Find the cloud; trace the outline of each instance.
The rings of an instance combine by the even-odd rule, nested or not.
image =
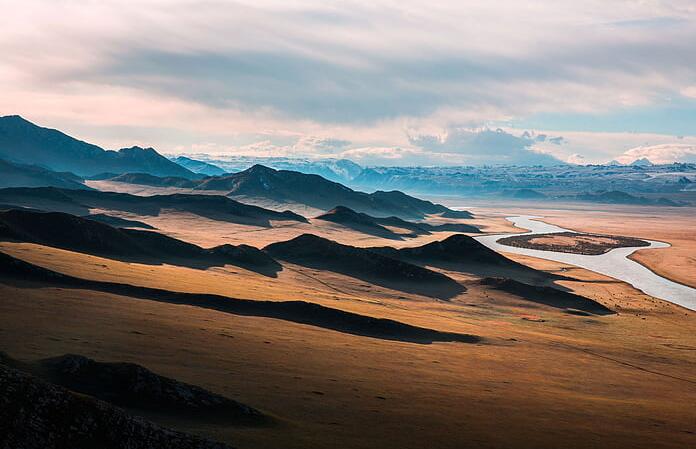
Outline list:
[[[519,137],[500,129],[493,130],[489,129],[476,130],[457,128],[451,128],[441,135],[418,135],[409,138],[411,144],[428,151],[438,153],[448,153],[465,155],[467,160],[471,163],[552,165],[560,162],[556,157],[533,150],[533,146],[538,141],[546,141],[546,136],[540,139],[529,132],[525,132]]]
[[[171,151],[207,144],[219,151],[291,152],[321,156],[353,151],[363,157],[377,157],[376,149],[387,149],[403,159],[439,162],[486,160],[490,150],[497,160],[535,163],[580,154],[591,160],[613,156],[642,143],[624,133],[615,133],[605,145],[599,141],[603,133],[572,137],[576,129],[549,130],[525,137],[510,124],[538,114],[584,113],[594,116],[677,102],[686,110],[695,111],[696,54],[691,43],[696,41],[696,11],[691,0],[620,1],[586,0],[469,2],[435,1],[427,4],[415,0],[335,3],[318,1],[240,0],[235,2],[176,0],[74,2],[41,0],[0,0],[4,6],[0,26],[0,87],[3,93],[0,114],[20,113],[45,124],[62,128],[109,147],[125,146],[134,142]],[[502,127],[511,136],[457,135],[442,140],[435,130],[450,129],[466,120]],[[404,130],[425,129],[416,147]],[[696,135],[688,121],[674,134]],[[670,136],[649,143],[666,144]]]
[[[570,163],[571,164],[577,164],[581,165],[583,164],[587,164],[587,162],[584,156],[580,154],[575,153],[566,158],[566,162]]]
[[[696,136],[673,136],[651,133],[623,132],[591,132],[566,130],[561,132],[563,136],[563,145],[556,145],[548,141],[535,143],[534,150],[547,153],[559,159],[570,162],[576,159],[578,155],[583,157],[583,164],[591,164],[604,163],[613,159],[619,160],[629,150],[641,147],[670,147],[683,145],[690,146],[696,146]],[[547,134],[555,131],[539,131]],[[510,132],[515,132],[515,129],[505,129]],[[630,162],[633,158],[625,158]]]
[[[319,155],[328,155],[337,154],[346,149],[351,143],[350,141],[341,139],[331,138],[324,138],[313,136],[302,136],[293,146],[293,150],[299,154],[301,153]]]
[[[630,163],[638,159],[647,158],[653,163],[658,164],[663,164],[676,162],[689,163],[696,163],[696,144],[691,145],[685,144],[662,144],[664,145],[644,146],[628,149],[625,153],[617,158],[618,161],[624,163]]]
[[[416,1],[363,3],[350,1],[338,7],[307,0],[288,5],[281,2],[198,3],[185,0],[140,2],[106,1],[87,4],[26,0],[8,9],[9,23],[22,23],[26,26],[8,27],[0,36],[0,48],[7,65],[38,87],[66,86],[78,80],[96,85],[134,88],[222,109],[264,110],[269,114],[334,123],[363,123],[403,116],[425,117],[443,108],[470,108],[486,105],[514,115],[543,111],[601,111],[624,105],[646,104],[664,98],[666,92],[690,93],[696,62],[690,43],[696,40],[693,10],[674,6],[689,4],[684,1],[655,5],[633,5],[629,13],[622,7],[594,0],[579,3],[566,0],[537,4],[509,0],[490,5],[438,1],[436,8]]]
[[[387,165],[402,164],[405,162],[412,163],[418,159],[427,158],[427,155],[416,149],[393,147],[363,147],[348,150],[341,154],[341,156],[365,163],[366,162],[372,165],[383,163],[387,163]]]
[[[340,153],[339,157],[349,159],[359,163],[364,166],[436,166],[459,165],[467,165],[473,163],[470,159],[460,154],[450,153],[431,152],[421,148],[405,147],[361,147],[347,150]]]

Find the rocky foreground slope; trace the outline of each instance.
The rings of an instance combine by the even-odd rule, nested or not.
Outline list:
[[[27,373],[0,363],[0,440],[0,448],[5,449],[177,449],[229,449],[229,446],[192,435],[164,428],[144,419],[131,415],[119,408],[88,396],[76,394],[65,388],[41,380]]]

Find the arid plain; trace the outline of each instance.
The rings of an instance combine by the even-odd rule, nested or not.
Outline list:
[[[0,244],[1,252],[53,271],[85,279],[182,292],[215,294],[235,298],[275,301],[301,300],[370,317],[386,318],[411,325],[480,337],[480,342],[436,342],[428,344],[369,337],[278,319],[234,314],[208,308],[33,281],[14,280],[0,285],[0,336],[5,352],[26,361],[74,352],[101,361],[132,361],[167,376],[199,386],[249,405],[274,418],[269,426],[248,427],[153,416],[161,424],[216,439],[240,448],[315,447],[555,448],[561,439],[566,448],[662,448],[689,447],[696,444],[696,328],[694,312],[645,295],[626,284],[582,269],[529,257],[508,255],[512,259],[541,271],[520,275],[533,282],[571,291],[606,306],[616,314],[583,313],[542,304],[529,294],[494,288],[481,279],[505,274],[433,266],[465,287],[465,291],[444,300],[370,283],[355,277],[286,262],[274,277],[228,265],[203,269],[170,264],[128,262],[35,244],[5,241]],[[430,217],[429,222],[459,222],[479,226],[483,232],[494,233],[515,231],[504,217],[521,213],[540,215],[547,221],[570,229],[668,241],[672,248],[639,252],[635,258],[657,272],[693,286],[693,244],[696,234],[687,209],[672,213],[669,229],[660,218],[666,209],[601,211],[588,218],[585,210],[527,208],[522,205],[484,205],[473,203],[466,207],[475,213],[472,219],[452,220]],[[384,238],[316,219],[303,223],[273,223],[269,228],[234,224],[174,211],[162,211],[158,216],[121,214],[122,218],[141,221],[168,235],[206,247],[224,243],[245,244],[260,247],[310,233],[358,247],[387,246],[409,247],[447,238],[453,232],[436,232],[412,238]]]

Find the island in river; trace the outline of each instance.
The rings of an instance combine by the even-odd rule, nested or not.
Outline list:
[[[643,240],[630,237],[570,232],[559,232],[561,233],[528,234],[506,237],[497,241],[501,244],[514,247],[587,255],[597,255],[604,254],[613,249],[625,247],[645,247],[650,246],[650,243]]]

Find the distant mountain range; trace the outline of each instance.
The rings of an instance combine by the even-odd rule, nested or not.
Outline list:
[[[221,168],[213,164],[193,159],[184,156],[180,156],[172,159],[172,161],[178,164],[195,173],[200,174],[207,176],[217,176],[226,174],[227,172]]]
[[[254,165],[263,165],[278,170],[284,170],[295,171],[307,174],[315,174],[336,182],[347,183],[362,173],[363,167],[347,159],[309,159],[282,157],[257,157],[228,155],[220,156],[203,154],[176,157],[172,156],[172,160],[195,172],[210,175],[217,175],[222,174],[205,170],[197,169],[203,163],[216,169],[232,173],[243,171]]]
[[[134,147],[113,151],[76,139],[60,131],[36,125],[17,115],[0,117],[0,187],[41,186],[80,189],[86,189],[82,179],[112,179],[120,175],[118,181],[162,187],[177,187],[201,190],[222,190],[233,196],[248,196],[283,202],[294,202],[327,211],[340,204],[359,212],[379,216],[394,215],[403,218],[415,218],[431,212],[413,211],[414,207],[401,208],[401,203],[408,198],[395,199],[394,190],[410,193],[533,200],[568,200],[597,201],[594,197],[584,196],[586,191],[598,196],[613,190],[634,197],[659,198],[655,200],[636,201],[626,197],[621,204],[681,205],[694,202],[687,193],[694,191],[693,182],[696,178],[696,163],[656,164],[643,157],[627,165],[620,165],[615,160],[605,165],[580,165],[560,164],[556,166],[364,167],[344,159],[259,158],[243,156],[213,156],[204,154],[166,158],[151,148]],[[383,204],[386,194],[392,196],[389,208]],[[271,182],[269,190],[262,183],[267,181]],[[452,214],[442,210],[433,213]]]
[[[260,165],[256,165],[248,169],[238,173],[192,181],[181,178],[159,178],[143,174],[124,174],[110,180],[115,181],[162,187],[185,187],[197,190],[220,191],[231,197],[248,201],[256,199],[270,200],[283,204],[299,204],[322,210],[330,210],[337,206],[344,206],[356,211],[380,217],[391,216],[420,219],[429,214],[445,214],[450,218],[471,218],[469,212],[452,210],[444,206],[410,196],[398,191],[378,191],[370,194],[353,190],[341,184],[326,179],[320,176],[285,170],[277,170]]]
[[[614,204],[637,205],[675,206],[684,206],[685,204],[681,202],[671,200],[665,197],[653,198],[649,198],[642,196],[636,196],[620,191],[606,191],[608,192],[588,193],[582,194],[571,197],[569,199],[598,203]]]
[[[637,159],[628,165],[635,166],[650,166],[654,165],[649,159],[645,158],[639,158],[641,159]]]
[[[131,172],[147,173],[160,176],[174,176],[192,179],[200,176],[162,156],[151,148],[132,147],[114,151],[107,151],[97,146],[71,137],[57,130],[38,126],[17,115],[0,117],[0,159],[21,164],[37,164],[44,168],[59,172],[70,172],[80,176],[90,176],[105,172],[117,174]]]

